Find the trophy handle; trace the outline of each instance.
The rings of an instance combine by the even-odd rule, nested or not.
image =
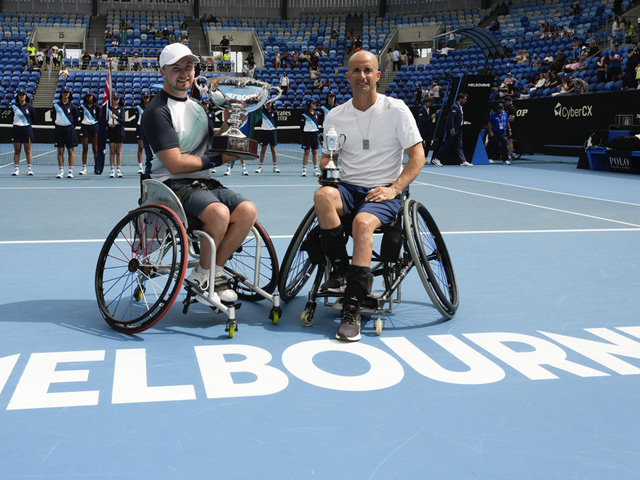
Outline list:
[[[200,93],[202,99],[202,96],[207,95],[208,98],[209,96],[209,84],[208,80],[205,76],[201,75],[197,76],[194,81],[194,86],[198,89]],[[204,87],[199,84],[199,80],[204,80]]]
[[[279,87],[271,86],[271,88],[269,92],[269,95],[271,90],[276,90],[278,94],[277,95],[276,97],[268,99],[267,102],[274,102],[279,99],[282,95],[282,89]]]

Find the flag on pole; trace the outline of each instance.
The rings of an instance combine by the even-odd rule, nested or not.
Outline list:
[[[97,145],[98,151],[95,162],[94,173],[99,175],[103,172],[105,161],[105,155],[107,139],[107,130],[109,121],[112,90],[112,76],[111,65],[109,61],[107,77],[105,84],[98,125],[97,140]]]

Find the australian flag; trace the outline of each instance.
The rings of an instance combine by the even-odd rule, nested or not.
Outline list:
[[[94,171],[95,174],[99,175],[103,172],[105,161],[105,157],[107,138],[107,130],[109,121],[112,89],[112,74],[110,66],[109,68],[105,84],[99,119],[98,123],[97,142],[98,153],[97,153]]]

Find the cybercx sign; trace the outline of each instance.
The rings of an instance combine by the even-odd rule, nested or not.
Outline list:
[[[505,332],[488,332],[457,335],[448,334],[432,335],[420,340],[420,347],[404,337],[375,338],[372,344],[339,342],[334,340],[312,340],[290,345],[279,356],[276,363],[271,352],[256,346],[237,344],[195,346],[190,356],[186,354],[183,361],[168,367],[164,361],[144,348],[33,353],[19,365],[20,353],[0,358],[0,401],[9,410],[77,407],[109,404],[133,404],[170,401],[211,400],[272,395],[289,388],[290,380],[298,388],[306,387],[347,392],[365,392],[392,388],[402,382],[406,371],[412,371],[430,381],[469,387],[497,383],[512,375],[521,376],[533,381],[572,377],[586,378],[616,375],[640,375],[640,326],[614,328],[588,328],[578,336],[539,331],[534,335]],[[325,367],[331,355],[342,365],[359,365],[358,372]],[[14,392],[3,391],[10,378]],[[107,385],[97,379],[109,378]]]
[[[554,108],[554,114],[556,117],[560,117],[564,119],[568,119],[585,117],[593,117],[592,109],[593,111],[593,105],[587,105],[575,108],[576,107],[564,107],[559,101]]]

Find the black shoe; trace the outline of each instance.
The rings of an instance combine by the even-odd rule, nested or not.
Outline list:
[[[348,303],[343,305],[341,323],[336,334],[336,338],[340,340],[355,341],[360,340],[361,336],[360,330],[361,328],[361,319],[358,306]]]
[[[346,281],[346,271],[342,270],[335,270],[330,273],[328,280],[321,285],[320,290],[321,292],[342,293],[345,291]]]

